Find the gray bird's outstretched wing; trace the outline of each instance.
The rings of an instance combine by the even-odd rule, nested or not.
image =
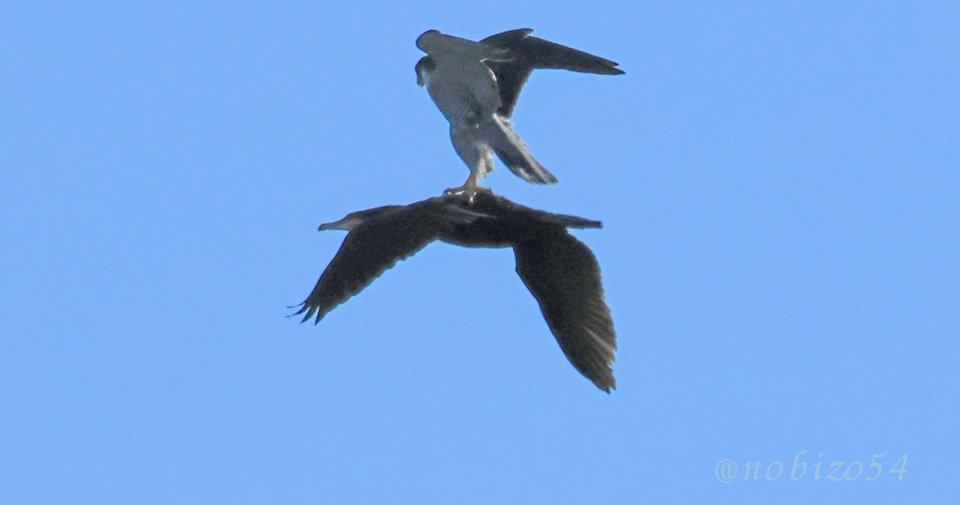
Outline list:
[[[496,74],[502,104],[497,113],[508,119],[512,114],[520,91],[534,69],[563,69],[576,72],[615,75],[625,73],[617,67],[618,63],[598,56],[529,35],[533,29],[516,29],[489,36],[479,42],[484,44],[510,50],[514,58],[507,61],[487,61],[486,63]]]

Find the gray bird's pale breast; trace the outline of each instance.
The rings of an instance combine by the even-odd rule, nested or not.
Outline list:
[[[454,125],[475,124],[488,119],[497,111],[501,104],[496,77],[492,70],[482,61],[467,59],[444,55],[433,57],[436,63],[432,72],[427,72],[425,83],[431,97],[445,117]]]

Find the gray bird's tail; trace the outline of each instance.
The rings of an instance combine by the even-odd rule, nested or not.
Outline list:
[[[483,137],[487,139],[490,146],[505,165],[515,174],[530,183],[540,184],[557,183],[556,177],[545,168],[529,153],[525,144],[518,134],[514,131],[510,122],[494,114],[492,120],[483,122],[478,128],[484,129]]]

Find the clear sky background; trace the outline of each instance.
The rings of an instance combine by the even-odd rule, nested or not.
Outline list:
[[[8,2],[0,10],[0,504],[319,503],[950,503],[960,498],[956,469],[960,456],[960,342],[960,6],[955,2],[614,2],[572,7],[551,2],[328,2]],[[533,152],[561,181],[551,188],[528,185],[501,167],[484,181],[497,192],[529,206],[603,220],[605,228],[575,233],[597,253],[618,332],[617,391],[603,394],[569,365],[515,272],[510,250],[467,250],[439,243],[402,263],[314,327],[285,316],[306,296],[344,237],[315,227],[357,209],[423,199],[463,182],[468,172],[451,148],[445,121],[415,79],[416,37],[429,27],[473,39],[518,27],[620,62],[627,75],[611,77],[540,70],[528,83],[513,119]]]

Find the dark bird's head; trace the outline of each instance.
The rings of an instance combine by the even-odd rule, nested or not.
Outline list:
[[[352,212],[339,220],[321,224],[318,229],[321,231],[328,230],[342,230],[350,232],[362,224],[403,206],[393,205],[379,207]]]

